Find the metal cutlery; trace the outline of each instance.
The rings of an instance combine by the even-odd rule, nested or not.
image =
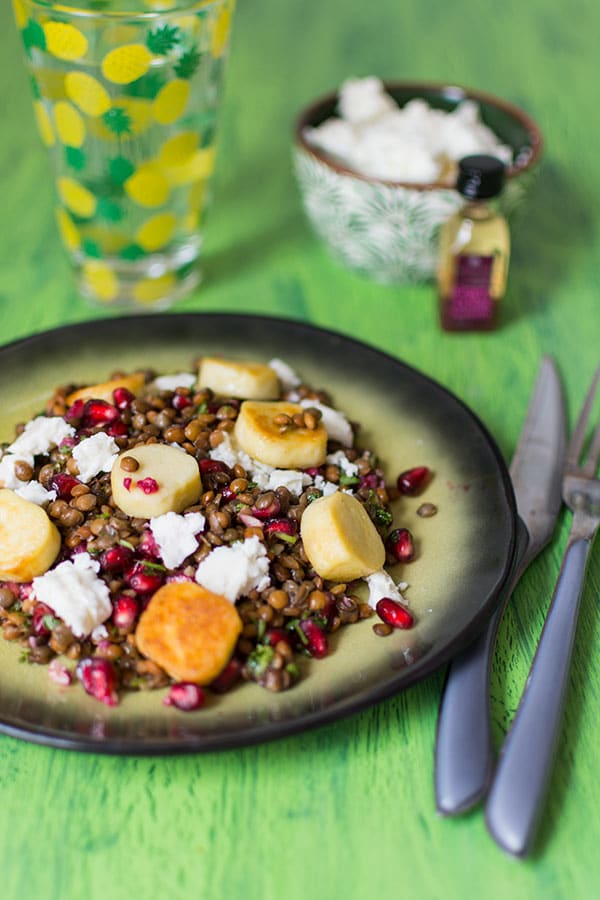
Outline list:
[[[491,834],[504,850],[516,856],[525,856],[532,846],[554,760],[558,740],[588,554],[600,522],[600,478],[598,474],[600,455],[600,421],[596,426],[586,454],[585,441],[595,395],[600,379],[600,366],[596,372],[568,448],[562,483],[563,500],[573,513],[573,520],[554,594],[521,701],[502,751],[486,809],[486,823]]]
[[[450,665],[439,711],[435,753],[435,789],[437,810],[444,815],[455,815],[465,811],[481,800],[488,788],[493,766],[489,705],[489,671],[498,626],[505,606],[523,572],[550,539],[561,504],[560,486],[565,446],[565,417],[561,386],[553,361],[546,356],[542,361],[524,424],[510,469],[519,515],[515,568],[494,615],[478,640],[455,658]]]

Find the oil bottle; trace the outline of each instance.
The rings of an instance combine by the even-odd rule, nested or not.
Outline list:
[[[441,228],[437,274],[441,325],[447,331],[490,330],[497,325],[499,305],[505,293],[510,251],[510,235],[506,220],[491,201],[500,194],[504,184],[505,168],[503,163],[494,157],[485,155],[475,155],[463,158],[459,163],[456,189],[465,199],[465,205]]]

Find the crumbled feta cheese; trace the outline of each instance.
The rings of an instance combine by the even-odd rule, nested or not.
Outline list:
[[[203,530],[206,522],[205,516],[198,512],[181,515],[171,512],[150,519],[150,529],[157,546],[164,565],[170,569],[177,568],[183,561],[187,557],[197,549],[199,543],[195,535]]]
[[[259,462],[250,458],[248,454],[234,446],[230,433],[224,432],[222,441],[217,447],[210,450],[209,454],[210,458],[223,462],[232,469],[237,464],[242,466],[261,490],[265,490],[270,489],[269,486],[271,475],[274,470],[271,466]]]
[[[300,471],[294,470],[288,470],[274,469],[270,474],[267,489],[274,490],[280,486],[286,487],[292,494],[299,496],[302,494],[303,488],[311,483],[311,479],[309,475]]]
[[[224,596],[232,602],[254,590],[262,591],[269,586],[269,561],[265,547],[255,535],[243,541],[227,546],[216,547],[198,566],[196,573],[196,581],[207,589]]]
[[[336,492],[340,488],[337,484],[324,479],[321,475],[317,475],[314,479],[314,487],[321,491],[323,496],[328,496]]]
[[[29,458],[18,457],[11,454],[6,453],[0,461],[0,486],[15,490],[24,484],[17,476],[15,472],[15,463],[21,461],[27,462],[33,465],[33,457],[29,456]]]
[[[58,493],[54,490],[47,490],[43,485],[33,480],[28,482],[21,482],[19,487],[15,488],[15,493],[27,500],[41,506],[45,503],[55,500]]]
[[[321,412],[322,416],[321,420],[327,432],[329,439],[340,443],[346,446],[352,446],[353,442],[353,434],[352,427],[343,413],[324,404],[318,401],[309,399],[304,399],[300,401],[300,405],[305,408],[313,407],[317,409]]]
[[[388,573],[383,569],[364,578],[369,588],[369,593],[368,604],[374,609],[378,601],[385,597],[404,603],[405,601],[400,592],[399,588]]]
[[[209,455],[211,459],[222,462],[230,468],[232,468],[239,463],[239,453],[234,447],[229,433],[223,431],[223,440],[214,448],[209,451]]]
[[[268,365],[276,373],[283,391],[289,391],[301,384],[301,380],[294,370],[286,363],[282,360],[278,358],[274,358],[269,361]]]
[[[152,386],[158,390],[171,391],[175,391],[177,387],[193,388],[196,383],[197,375],[190,373],[178,373],[178,374],[159,376],[153,381]]]
[[[326,460],[327,463],[335,465],[339,467],[345,475],[352,478],[358,475],[358,465],[348,459],[343,451],[339,450],[334,453],[327,455]]]
[[[402,108],[387,94],[380,79],[368,77],[363,79],[351,79],[343,84],[339,93],[337,111],[341,117],[328,119],[315,128],[306,129],[306,138],[313,145],[361,174],[385,180],[413,183],[432,183],[442,181],[450,185],[454,183],[457,161],[467,155],[482,153],[494,155],[508,165],[513,161],[513,149],[501,143],[493,131],[481,121],[478,104],[471,100],[463,100],[450,112],[430,107],[425,100],[418,98],[409,101]]]
[[[56,615],[62,619],[76,636],[85,637],[110,616],[112,611],[109,588],[105,582],[96,575],[100,567],[99,562],[94,560],[86,553],[78,553],[72,561],[67,560],[44,574],[33,579],[33,590],[37,599],[51,608]]]
[[[72,455],[79,469],[78,479],[85,483],[101,472],[107,472],[111,471],[115,458],[119,452],[119,448],[114,439],[101,431],[89,437],[84,439],[72,449]]]
[[[372,76],[361,78],[347,79],[340,88],[338,100],[338,111],[342,119],[352,124],[362,124],[380,117],[397,108],[395,102],[386,92],[383,84],[379,78]]]
[[[75,429],[66,423],[63,418],[55,416],[38,416],[27,423],[24,430],[11,445],[6,448],[6,452],[14,455],[21,459],[27,460],[38,455],[45,454],[54,447],[58,446],[64,439],[75,435]]]

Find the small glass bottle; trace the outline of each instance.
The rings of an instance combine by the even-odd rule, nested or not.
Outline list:
[[[504,181],[505,165],[494,157],[484,155],[468,156],[460,161],[456,188],[466,199],[465,205],[441,228],[437,273],[441,324],[446,331],[491,330],[497,325],[499,303],[505,293],[510,251],[510,236],[506,220],[488,201],[500,194]]]

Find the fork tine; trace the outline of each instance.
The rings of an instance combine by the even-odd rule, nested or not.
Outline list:
[[[600,378],[600,365],[596,370],[581,412],[567,450],[566,463],[567,468],[577,467],[583,447],[590,413],[593,403],[595,394]],[[597,445],[600,440],[600,438],[597,432],[593,442],[592,453],[597,450]]]

